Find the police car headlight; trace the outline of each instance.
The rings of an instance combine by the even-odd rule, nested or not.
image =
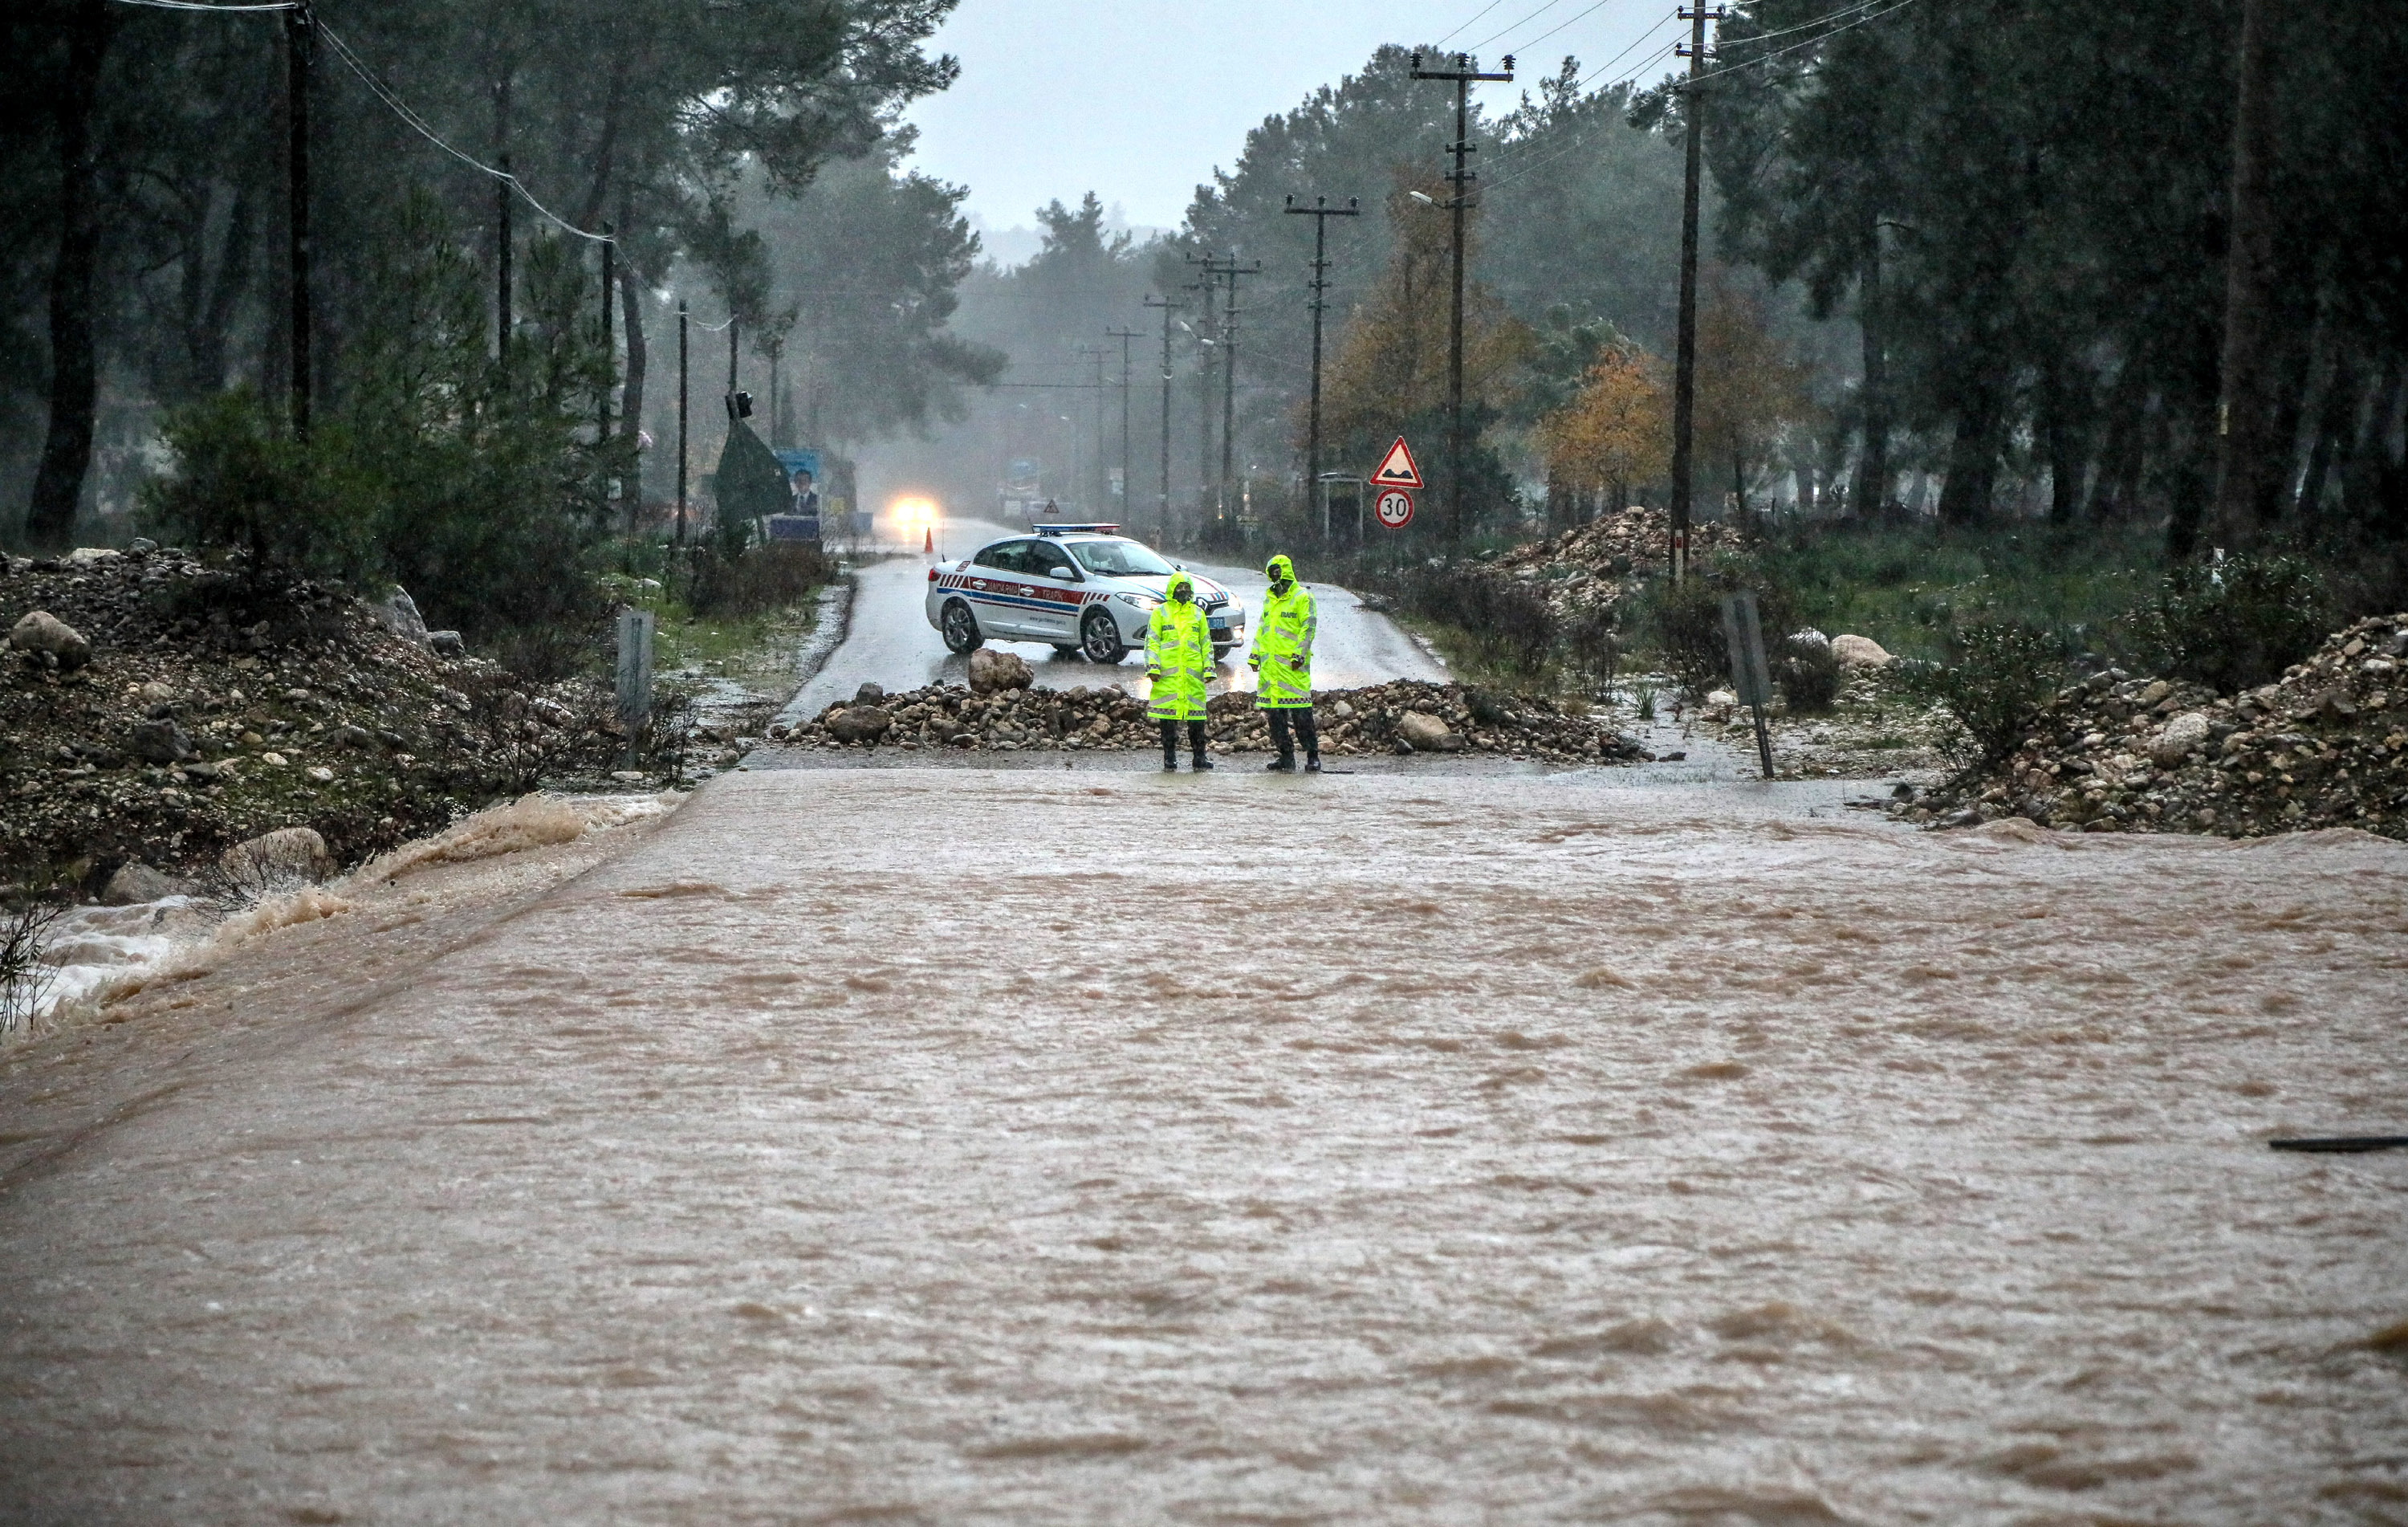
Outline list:
[[[1113,595],[1114,598],[1137,610],[1149,612],[1162,604],[1164,600],[1152,596],[1135,593],[1121,593]]]

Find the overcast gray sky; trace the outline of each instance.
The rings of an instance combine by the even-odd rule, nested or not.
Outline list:
[[[1247,130],[1362,65],[1381,42],[1431,43],[1454,32],[1448,49],[1478,46],[1484,65],[1517,50],[1521,83],[1487,87],[1494,106],[1510,106],[1525,85],[1575,53],[1586,68],[1603,65],[1653,27],[1660,28],[1605,76],[1621,75],[1675,38],[1670,0],[964,0],[934,42],[961,60],[962,77],[951,91],[917,106],[909,116],[923,128],[918,167],[970,188],[968,209],[996,229],[1032,223],[1035,207],[1093,190],[1137,225],[1176,226],[1197,185],[1238,157]],[[1668,59],[1644,70],[1651,81],[1671,65]]]

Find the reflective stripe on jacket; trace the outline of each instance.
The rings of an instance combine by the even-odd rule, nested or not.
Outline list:
[[[1207,714],[1207,686],[1212,672],[1212,641],[1207,617],[1192,598],[1184,601],[1167,598],[1149,617],[1146,646],[1148,669],[1154,675],[1148,712],[1154,719],[1178,721],[1203,720]]]
[[[1314,599],[1302,583],[1294,580],[1293,569],[1283,557],[1273,559],[1272,567],[1286,572],[1289,582],[1286,593],[1267,592],[1249,654],[1258,661],[1257,708],[1262,709],[1305,709],[1312,704],[1309,670],[1316,633],[1317,616]]]

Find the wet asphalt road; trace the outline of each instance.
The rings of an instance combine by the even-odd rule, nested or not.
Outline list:
[[[916,554],[868,564],[858,570],[850,633],[818,673],[808,682],[791,709],[806,716],[852,695],[867,681],[896,691],[936,683],[966,683],[968,658],[951,654],[925,617],[928,567],[966,557],[989,540],[1022,532],[999,524],[954,519],[945,526],[940,559]],[[1403,677],[1442,682],[1449,676],[1443,665],[1384,617],[1361,609],[1354,595],[1337,585],[1308,581],[1318,605],[1319,625],[1313,676],[1318,688],[1351,688]],[[1116,667],[1100,667],[1081,657],[1063,657],[1044,643],[997,641],[988,644],[1027,659],[1040,686],[1062,688],[1114,684],[1141,698],[1148,692],[1141,652],[1133,652]],[[1246,606],[1250,634],[1268,586],[1260,570],[1186,562],[1192,569],[1223,584]],[[1216,690],[1252,691],[1255,681],[1240,646],[1221,666]]]

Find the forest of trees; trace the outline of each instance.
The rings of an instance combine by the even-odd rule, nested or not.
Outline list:
[[[1324,466],[1356,469],[1400,430],[1442,471],[1447,218],[1437,209],[1454,103],[1397,45],[1254,130],[1168,237],[1132,239],[1075,188],[1039,212],[1043,247],[1023,266],[982,264],[956,187],[916,174],[900,110],[953,76],[924,46],[950,0],[770,0],[703,8],[671,0],[399,0],[374,7],[326,0],[314,45],[316,389],[324,415],[400,472],[390,399],[412,396],[429,453],[491,437],[452,426],[429,399],[478,397],[481,421],[530,420],[562,512],[592,524],[671,493],[676,302],[692,309],[696,472],[714,459],[731,317],[743,385],[769,405],[762,434],[862,454],[986,512],[1012,461],[1037,462],[1049,496],[1150,524],[1164,434],[1161,336],[1168,314],[1172,530],[1184,537],[1242,502],[1261,520],[1301,511],[1313,220],[1287,215],[1288,198],[1359,206],[1329,225]],[[2237,434],[2224,407],[2229,263],[2243,0],[2107,14],[2063,0],[1760,0],[1732,8],[1702,87],[1706,216],[1698,419],[1698,508],[1783,502],[1811,515],[1973,526],[2025,518],[2160,529],[2172,555],[2271,538],[2388,543],[2408,538],[2408,119],[2390,95],[2408,70],[2408,36],[2385,0],[2338,0],[2313,26],[2264,29],[2254,158],[2273,255],[2252,312],[2258,362]],[[55,545],[97,510],[122,511],[179,444],[265,428],[286,387],[284,22],[275,14],[206,16],[93,0],[33,0],[0,23],[19,66],[0,87],[0,484],[9,534]],[[1489,532],[1578,518],[1616,497],[1662,497],[1685,111],[1671,78],[1645,90],[1570,60],[1534,71],[1513,109],[1481,113],[1469,302],[1472,511]],[[600,354],[599,249],[516,201],[513,294],[530,358],[469,341],[498,327],[497,183],[428,140],[380,91],[462,152],[499,165],[574,230],[617,230],[616,353]],[[1262,267],[1239,281],[1234,439],[1221,439],[1228,288],[1198,285],[1203,258]],[[2226,454],[2245,457],[2245,514],[2214,509]],[[649,450],[571,426],[605,410],[650,434]],[[434,520],[480,487],[400,494]],[[415,301],[447,315],[399,344],[392,319]],[[1129,482],[1113,499],[1125,409]]]

